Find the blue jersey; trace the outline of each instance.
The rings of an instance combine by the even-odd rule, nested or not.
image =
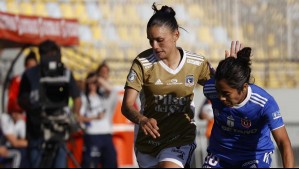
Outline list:
[[[254,159],[261,155],[274,150],[274,146],[270,134],[274,130],[284,126],[284,123],[280,113],[279,107],[273,97],[264,90],[256,85],[250,84],[248,88],[248,93],[246,99],[239,105],[232,107],[226,107],[220,100],[216,91],[215,83],[215,79],[210,79],[204,86],[204,94],[210,100],[212,104],[215,122],[212,131],[208,151],[216,155],[223,160],[236,161]]]

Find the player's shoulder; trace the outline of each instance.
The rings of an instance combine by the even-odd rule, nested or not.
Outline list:
[[[266,90],[261,87],[254,84],[252,84],[250,85],[253,95],[258,95],[262,97],[268,99],[273,97],[266,91]]]
[[[216,79],[212,78],[207,81],[206,82],[204,85],[203,90],[204,95],[209,99],[214,99],[218,98],[218,95],[215,84],[215,80]]]
[[[203,55],[188,51],[189,50],[183,50],[186,57],[186,61],[189,65],[190,64],[194,65],[199,66],[204,62],[205,62],[206,59],[205,58]]]
[[[259,103],[263,108],[267,103],[271,102],[275,102],[275,100],[272,95],[269,94],[266,90],[261,87],[254,84],[251,84],[250,86],[252,91],[250,99],[252,102]]]
[[[143,66],[145,69],[148,68],[152,67],[154,64],[158,62],[158,60],[156,56],[154,55],[153,50],[154,49],[148,49],[144,51],[139,54],[138,55],[135,59],[134,62],[136,62]]]
[[[181,48],[184,52],[185,53],[187,58],[192,58],[198,60],[203,60],[206,58],[201,54],[195,53],[188,50],[183,49]]]

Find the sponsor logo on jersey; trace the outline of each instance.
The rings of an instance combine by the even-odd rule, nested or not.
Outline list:
[[[234,118],[232,116],[228,116],[227,119],[227,126],[232,127],[234,127]]]
[[[194,86],[194,76],[192,75],[188,75],[185,80],[185,86],[192,87],[190,86]]]
[[[163,85],[162,81],[159,79],[155,82],[155,85]]]
[[[244,119],[241,118],[241,125],[246,128],[250,128],[251,126],[251,121],[246,118]]]
[[[137,75],[135,71],[131,69],[129,74],[128,77],[128,81],[132,82],[136,79]]]
[[[151,145],[155,147],[157,147],[161,145],[161,142],[150,140],[149,141],[148,139],[147,144]]]
[[[280,118],[281,118],[281,113],[279,111],[272,113],[272,115],[274,120]]]
[[[169,85],[180,85],[183,84],[177,81],[179,80],[176,79],[172,79],[171,81],[166,84]]]
[[[247,130],[242,130],[230,127],[228,127],[223,125],[222,124],[221,129],[225,131],[234,133],[238,134],[242,134],[247,135],[255,134],[259,131],[256,129],[251,129],[249,130],[245,129]]]
[[[168,113],[168,116],[174,113],[182,113],[188,111],[186,110],[191,101],[191,100],[190,96],[182,97],[179,98],[174,95],[168,94],[170,95],[154,95],[155,99],[155,105],[156,103],[155,110],[156,112],[167,113]]]

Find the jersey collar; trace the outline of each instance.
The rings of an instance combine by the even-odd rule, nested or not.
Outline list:
[[[155,56],[159,61],[159,63],[163,68],[164,69],[171,74],[177,74],[183,67],[185,63],[186,59],[186,54],[184,50],[182,48],[178,47],[179,50],[183,51],[183,57],[178,67],[175,69],[174,70],[170,68],[161,60],[155,55]]]
[[[252,90],[249,84],[248,87],[248,92],[246,97],[245,100],[241,103],[234,106],[232,107],[235,108],[240,108],[244,106],[250,99],[252,92]]]

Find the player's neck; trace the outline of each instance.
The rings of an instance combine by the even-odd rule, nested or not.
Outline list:
[[[162,61],[170,68],[174,70],[177,69],[178,65],[179,66],[182,59],[182,57],[180,53],[179,49],[177,49],[168,57],[166,57],[168,58]]]

